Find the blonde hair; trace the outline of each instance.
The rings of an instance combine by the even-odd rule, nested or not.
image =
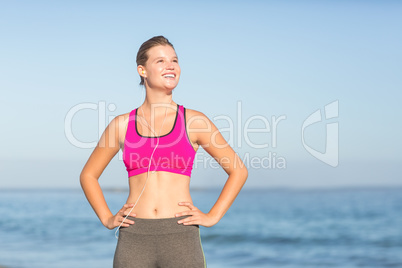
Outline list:
[[[145,66],[146,63],[149,57],[147,53],[150,48],[160,45],[168,45],[172,47],[174,49],[173,45],[170,43],[168,39],[163,36],[155,36],[148,40],[143,43],[139,49],[137,55],[136,60],[137,66],[141,65]],[[140,85],[144,85],[144,79],[141,75],[140,78],[141,78]]]

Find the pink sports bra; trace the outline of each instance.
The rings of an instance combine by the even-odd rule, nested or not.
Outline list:
[[[191,145],[186,129],[186,111],[183,106],[177,104],[176,116],[172,130],[168,133],[159,137],[159,144],[154,153],[151,160],[150,171],[164,171],[191,176],[191,172],[193,167],[193,163],[196,152]],[[153,150],[157,143],[157,137],[149,137],[140,135],[137,128],[137,109],[130,111],[126,135],[124,143],[123,160],[129,177],[147,172],[150,159]]]

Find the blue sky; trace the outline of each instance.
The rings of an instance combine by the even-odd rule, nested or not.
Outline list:
[[[232,147],[243,158],[247,156],[259,159],[275,154],[277,160],[285,160],[286,168],[250,168],[249,179],[245,187],[299,187],[391,186],[402,185],[399,169],[401,162],[401,89],[402,36],[398,33],[402,27],[402,5],[395,1],[270,1],[226,2],[205,1],[197,3],[182,1],[159,2],[109,1],[8,1],[2,5],[0,12],[0,107],[2,123],[0,154],[0,188],[58,187],[77,188],[80,173],[93,148],[86,149],[74,146],[65,134],[65,119],[70,110],[79,105],[96,105],[97,110],[86,109],[74,115],[70,125],[75,138],[83,142],[96,142],[102,129],[98,113],[102,106],[115,105],[116,109],[103,112],[107,120],[138,107],[144,98],[136,70],[135,57],[140,45],[152,36],[164,35],[173,43],[180,60],[182,73],[179,85],[174,91],[174,100],[188,108],[202,111],[221,129],[228,128],[228,123],[218,117],[225,115],[232,119],[236,130]],[[337,123],[339,128],[339,163],[335,168],[315,158],[302,146],[301,131],[303,123],[312,113],[337,100],[339,117],[316,123],[305,130],[305,143],[318,151],[325,152],[326,123]],[[273,133],[253,133],[248,136],[255,144],[270,143],[267,148],[257,149],[247,145],[244,137],[236,132],[253,116],[265,117],[272,124],[272,117],[286,117],[277,126],[276,147],[272,146]],[[227,177],[222,169],[203,168],[201,164],[193,169],[192,187],[221,187]],[[127,174],[120,156],[116,156],[101,176],[101,184],[106,187],[127,187]],[[249,125],[253,128],[263,128],[263,121],[255,120]],[[200,159],[207,161],[205,151],[199,150]],[[237,119],[240,104],[242,123]],[[222,131],[225,138],[229,139],[229,133]]]

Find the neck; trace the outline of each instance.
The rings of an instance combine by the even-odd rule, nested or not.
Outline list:
[[[174,102],[173,101],[172,96],[173,96],[171,91],[167,94],[166,92],[154,91],[151,89],[147,88],[146,91],[146,96],[141,108],[146,111],[152,111],[150,112],[156,115],[157,114],[164,114],[166,109],[170,107],[178,105]]]

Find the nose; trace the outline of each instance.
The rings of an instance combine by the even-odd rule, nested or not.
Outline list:
[[[174,68],[174,65],[172,61],[168,61],[166,67],[166,69],[174,70],[175,66]]]

